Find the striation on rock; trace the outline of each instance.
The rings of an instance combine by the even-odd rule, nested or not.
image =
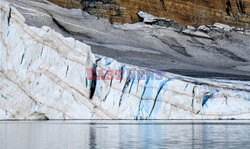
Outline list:
[[[0,35],[0,119],[22,119],[39,118],[41,115],[49,119],[250,119],[250,81],[238,81],[214,79],[202,79],[183,76],[165,72],[155,72],[146,68],[121,63],[109,58],[92,54],[91,47],[79,41],[72,38],[66,38],[49,27],[45,26],[41,28],[29,26],[25,24],[25,19],[19,11],[13,6],[7,2],[0,0],[0,16],[1,20]],[[123,74],[116,73],[111,79],[107,79],[91,80],[87,79],[88,72],[88,68],[93,68],[92,77],[103,71],[105,75],[111,70],[121,70]],[[133,69],[141,71],[140,75],[133,76]],[[158,80],[147,74],[158,74]],[[121,79],[115,79],[118,75]]]

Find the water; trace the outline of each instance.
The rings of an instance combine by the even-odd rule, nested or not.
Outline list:
[[[0,149],[65,149],[108,148],[123,148],[127,149],[140,148],[216,148],[250,148],[250,125],[249,121],[170,121],[23,121],[19,122],[9,121],[8,122],[2,121],[0,124]]]

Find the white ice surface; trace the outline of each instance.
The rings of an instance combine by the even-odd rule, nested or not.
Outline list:
[[[66,38],[48,27],[37,28],[28,26],[24,23],[25,19],[15,8],[4,1],[0,1],[0,17],[1,21],[0,34],[0,119],[36,119],[35,113],[39,113],[43,114],[50,119],[250,119],[250,82],[246,81],[237,81],[210,79],[203,79],[186,77],[169,73],[161,73],[162,78],[157,80],[152,78],[148,75],[151,71],[135,66],[122,64],[112,59],[103,57],[99,58],[91,53],[91,47],[72,38]],[[96,82],[86,79],[87,73],[85,69],[95,67],[105,73],[109,70],[123,70],[124,74],[121,80],[114,79],[110,80],[97,80]],[[132,77],[132,68],[139,70],[143,70],[142,76],[138,77]],[[91,90],[94,91],[94,96],[90,99]],[[204,36],[200,32],[199,36]]]

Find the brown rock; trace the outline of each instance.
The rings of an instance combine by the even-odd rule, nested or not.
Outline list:
[[[250,0],[105,0],[87,1],[83,0],[83,5],[81,4],[81,0],[48,0],[63,7],[72,8],[82,8],[87,11],[92,9],[98,5],[98,9],[108,9],[114,11],[108,12],[112,19],[114,15],[116,19],[111,20],[123,20],[122,23],[128,22],[129,23],[136,22],[140,20],[137,14],[138,11],[143,11],[158,17],[163,17],[172,19],[184,25],[200,26],[206,24],[212,24],[218,22],[226,24],[237,27],[250,28]],[[125,13],[131,16],[123,15],[125,10],[121,10],[122,6],[126,8]],[[102,2],[104,6],[100,6],[96,3],[97,1]],[[116,18],[120,16],[120,19]],[[112,12],[116,11],[117,13]]]

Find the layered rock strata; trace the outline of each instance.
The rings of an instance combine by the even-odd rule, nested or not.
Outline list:
[[[202,25],[211,24],[218,22],[226,24],[237,27],[242,27],[248,29],[250,28],[249,24],[250,22],[250,0],[209,0],[211,1],[205,0],[81,0],[48,0],[66,8],[81,8],[86,11],[92,14],[95,14],[100,17],[104,17],[108,18],[112,22],[119,22],[123,23],[126,22],[131,23],[141,21],[137,14],[140,10],[156,16],[161,17],[170,18],[183,25],[189,25],[198,26]]]

